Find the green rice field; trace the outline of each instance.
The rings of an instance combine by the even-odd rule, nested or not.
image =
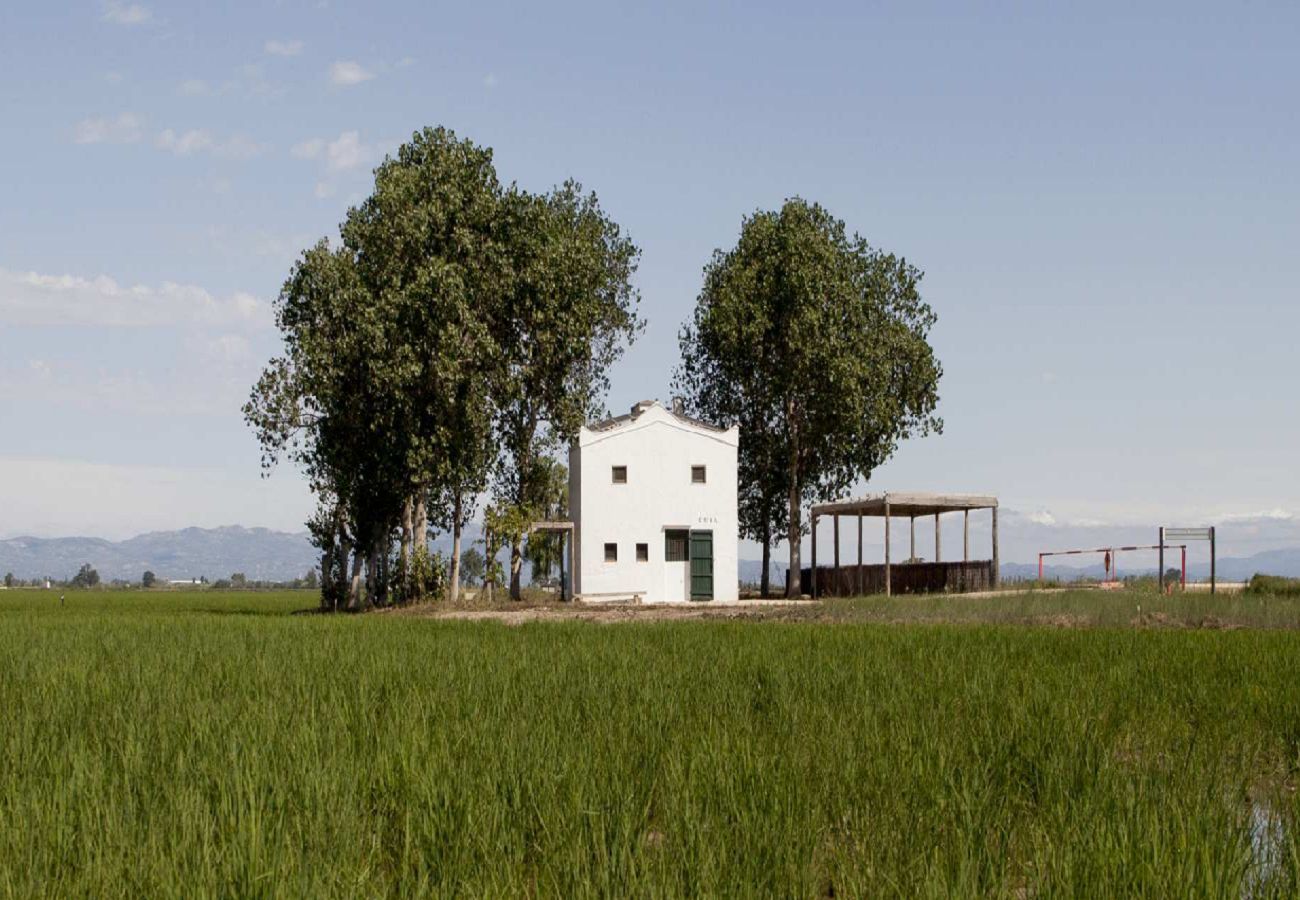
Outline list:
[[[311,593],[68,592],[65,605],[47,591],[0,591],[0,897],[658,896],[905,897],[1294,896],[1300,888],[1297,782],[1300,754],[1300,598],[1068,594],[1005,598],[963,606],[960,598],[842,600],[813,615],[754,620],[472,623],[407,614],[316,616]]]

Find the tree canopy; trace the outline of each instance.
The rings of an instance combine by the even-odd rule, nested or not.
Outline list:
[[[919,295],[921,272],[901,257],[874,248],[820,206],[795,197],[776,211],[759,211],[745,219],[735,248],[716,251],[704,271],[704,283],[692,318],[680,332],[681,359],[674,381],[695,415],[743,428],[740,450],[740,523],[743,534],[764,544],[764,587],[770,543],[783,534],[790,547],[789,594],[798,593],[804,506],[837,495],[888,459],[903,439],[943,428],[935,413],[941,368],[927,339],[936,316]]]
[[[460,535],[479,495],[493,482],[501,521],[523,521],[540,499],[545,457],[597,407],[607,385],[607,368],[637,332],[636,294],[631,285],[638,250],[573,180],[539,196],[498,181],[491,152],[441,127],[420,131],[376,168],[373,194],[347,214],[337,247],[323,240],[302,254],[275,304],[285,352],[267,365],[244,410],[258,437],[268,468],[285,455],[305,471],[320,504],[308,527],[321,552],[322,602],[328,609],[402,600],[428,593],[434,568],[427,556],[426,523],[454,534],[449,587],[454,598],[459,582]],[[516,529],[508,537],[517,562],[522,534]],[[395,534],[400,548],[395,568],[389,558]]]

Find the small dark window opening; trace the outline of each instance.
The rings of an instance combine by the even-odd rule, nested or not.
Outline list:
[[[648,543],[636,543],[636,558],[638,562],[648,562]]]
[[[617,543],[604,543],[604,558],[606,562],[617,562]]]
[[[689,560],[689,530],[670,530],[665,532],[665,560],[669,562],[682,562]]]
[[[706,483],[706,467],[703,465],[693,465],[691,468],[691,479],[692,483],[701,484]]]
[[[612,482],[616,484],[627,484],[627,468],[624,464],[623,466],[612,466]]]

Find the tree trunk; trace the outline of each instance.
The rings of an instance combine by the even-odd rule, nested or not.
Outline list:
[[[495,575],[493,545],[493,536],[490,530],[484,530],[484,549],[485,563],[484,586],[489,604],[494,601]]]
[[[411,599],[411,588],[412,584],[411,573],[412,552],[414,548],[413,539],[413,500],[409,498],[403,503],[399,572],[401,582],[400,589],[401,599],[406,600]]]
[[[338,598],[335,591],[333,559],[337,544],[332,535],[330,543],[323,551],[321,562],[321,606],[323,610],[332,611],[336,608]]]
[[[361,572],[364,559],[361,552],[360,548],[356,548],[353,552],[352,572],[350,580],[348,610],[360,610],[362,601],[361,594]]]
[[[413,529],[414,550],[427,550],[427,539],[428,523],[425,499],[425,491],[423,485],[419,490],[415,499],[415,507]]]
[[[762,561],[762,567],[760,583],[760,596],[765,599],[769,597],[770,591],[770,574],[769,576],[771,553],[771,540],[770,527],[765,526],[763,536]]]
[[[510,563],[511,570],[510,579],[510,595],[512,599],[518,601],[522,599],[521,588],[522,554],[522,539],[516,536],[512,541]]]
[[[366,561],[366,591],[365,606],[369,608],[375,606],[377,596],[378,578],[378,551],[372,542],[372,547]]]
[[[454,605],[459,599],[460,582],[462,515],[462,495],[457,491],[453,502],[452,525],[453,544],[452,545],[449,578],[449,601]]]
[[[791,433],[791,445],[789,461],[789,527],[788,531],[789,551],[789,567],[786,596],[791,599],[801,597],[801,522],[800,513],[801,499],[799,487],[799,454],[796,428],[793,422],[793,404],[787,403],[787,417]]]

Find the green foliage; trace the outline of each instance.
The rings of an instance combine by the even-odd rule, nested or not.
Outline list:
[[[426,543],[417,544],[411,558],[411,580],[414,597],[430,598],[442,596],[445,591],[448,579],[448,563],[440,551],[430,554]]]
[[[681,332],[682,361],[674,380],[696,414],[723,424],[738,424],[745,430],[739,453],[742,533],[766,545],[784,530],[790,545],[790,571],[798,571],[803,507],[809,502],[838,495],[890,457],[902,439],[942,429],[935,412],[941,369],[926,339],[936,317],[918,291],[921,272],[900,257],[873,248],[823,208],[795,198],[775,212],[760,211],[745,219],[736,248],[713,253],[693,318]]]
[[[150,588],[154,586],[157,580],[155,573],[147,569],[143,574],[142,579],[142,586],[145,588]]]
[[[1255,574],[1250,580],[1246,588],[1247,593],[1254,595],[1267,595],[1300,597],[1300,579],[1259,574]]]
[[[76,575],[69,582],[69,586],[75,588],[89,588],[97,586],[100,582],[100,577],[98,573],[89,563],[85,563],[80,568]]]
[[[494,493],[495,506],[524,509],[538,506],[549,470],[544,463],[596,412],[608,387],[608,370],[643,327],[637,311],[639,296],[631,283],[640,252],[601,208],[595,193],[585,193],[579,183],[568,181],[548,194],[534,195],[512,188],[503,202],[512,269],[511,291],[495,329],[505,367],[496,399],[497,431],[505,457],[498,469]],[[520,598],[521,544],[523,533],[513,528],[509,545],[512,550],[511,595]]]
[[[15,583],[15,577],[12,572],[8,572],[4,577],[4,584],[6,588],[10,588],[14,587]]]
[[[538,460],[537,471],[529,481],[532,493],[530,507],[533,520],[548,521],[568,519],[568,467],[549,459]],[[539,531],[528,534],[525,555],[531,565],[532,581],[536,584],[549,583],[558,573],[564,542],[563,534]]]
[[[422,595],[410,586],[403,564],[387,566],[394,533],[407,548],[411,528],[403,514],[415,500],[424,503],[434,527],[459,534],[495,471],[498,506],[533,507],[540,488],[531,483],[547,455],[577,430],[607,388],[607,370],[639,328],[631,279],[638,251],[601,209],[596,198],[571,181],[543,196],[501,187],[489,151],[441,127],[417,132],[375,170],[374,190],[342,223],[340,247],[321,240],[297,262],[275,306],[286,351],[267,366],[245,406],[245,417],[257,434],[268,471],[283,455],[306,471],[320,505],[308,528],[322,553],[322,607],[328,609],[359,606],[358,573],[365,564],[368,603],[380,604]],[[522,533],[512,526],[516,551]]]
[[[483,553],[475,546],[471,546],[463,552],[461,560],[461,574],[463,582],[467,585],[473,586],[481,583],[485,576],[486,568]]]
[[[730,896],[1294,896],[1300,881],[1300,801],[1289,787],[1297,743],[1299,632],[785,624],[720,622],[506,627],[401,616],[299,616],[303,595],[201,592],[73,594],[62,607],[43,592],[16,592],[0,601],[0,760],[0,808],[13,827],[0,828],[0,893],[16,896]],[[1132,601],[1097,593],[1065,595],[1069,604]],[[1300,622],[1300,602],[1282,597],[1275,605]],[[892,601],[898,611],[940,597]],[[1046,609],[1063,595],[1031,597]]]

